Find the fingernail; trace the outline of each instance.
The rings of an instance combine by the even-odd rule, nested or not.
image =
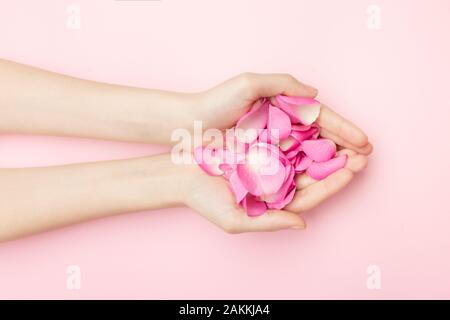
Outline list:
[[[307,227],[304,225],[295,225],[291,227],[291,229],[300,230],[304,229]]]

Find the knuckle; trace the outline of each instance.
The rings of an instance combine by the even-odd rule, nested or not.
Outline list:
[[[288,81],[291,82],[297,82],[297,79],[292,75],[288,73],[285,73],[281,75]]]
[[[238,77],[238,79],[242,87],[246,89],[252,89],[254,85],[255,74],[254,73],[246,72],[241,74]]]

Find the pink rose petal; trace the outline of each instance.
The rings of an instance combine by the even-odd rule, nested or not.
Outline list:
[[[267,205],[264,202],[256,200],[252,195],[248,194],[242,201],[241,204],[246,211],[248,216],[254,217],[259,216],[265,213],[267,209]]]
[[[327,161],[334,157],[336,153],[336,146],[334,142],[328,139],[318,139],[316,140],[306,140],[302,142],[302,150],[308,157],[317,162],[322,162]]]
[[[311,164],[308,168],[306,172],[312,178],[317,180],[321,180],[325,178],[339,169],[344,168],[347,160],[347,156],[343,155],[332,159],[325,162],[315,162]]]
[[[290,135],[291,131],[291,122],[289,117],[287,114],[277,107],[270,105],[269,110],[267,128],[270,135],[275,141],[279,141],[286,138]]]
[[[225,147],[217,149],[200,147],[194,150],[194,158],[202,169],[211,175],[221,175],[229,181],[230,188],[238,203],[243,207],[249,216],[258,216],[265,213],[267,209],[282,209],[291,202],[295,195],[296,189],[295,174],[305,172],[317,181],[325,178],[334,172],[344,167],[347,161],[347,155],[336,157],[336,145],[329,139],[319,139],[320,127],[315,123],[320,111],[320,103],[314,99],[301,97],[275,96],[275,105],[271,105],[268,99],[261,99],[256,102],[248,113],[239,120],[234,132],[228,133],[224,143]],[[249,129],[254,131],[242,132]]]
[[[271,138],[268,132],[268,129],[263,129],[259,135],[258,137],[258,141],[260,142],[267,143],[272,143]]]
[[[277,95],[275,99],[279,107],[289,115],[293,123],[297,123],[299,122],[305,125],[310,125],[315,122],[319,115],[320,111],[320,103],[316,100],[311,98],[299,97],[289,97],[281,95]]]
[[[295,168],[296,172],[302,172],[306,170],[313,162],[313,160],[307,156],[306,155],[302,157],[301,158]]]
[[[293,170],[292,166],[288,166],[286,169],[287,173],[286,178],[282,186],[276,193],[268,195],[264,195],[259,198],[269,204],[270,203],[281,203],[285,199],[287,195],[290,191],[293,183],[295,187],[295,184],[293,180],[295,174],[295,170]]]
[[[236,202],[239,203],[245,198],[248,192],[240,180],[236,172],[233,172],[230,176],[229,182],[230,181],[231,188],[236,198]]]
[[[272,194],[279,190],[285,179],[285,170],[280,160],[280,154],[273,145],[258,143],[249,148],[245,161],[237,165],[237,173],[242,183],[250,193],[256,196],[260,196],[264,194]]]
[[[291,136],[297,140],[298,142],[302,142],[309,139],[313,139],[317,138],[319,131],[320,131],[318,127],[316,126],[307,126],[310,127],[306,130],[296,130],[294,127],[291,133]]]
[[[307,131],[313,126],[311,125],[304,125],[296,124],[292,124],[292,130],[297,131]]]
[[[268,113],[269,103],[265,101],[258,100],[253,106],[251,110],[246,114],[237,122],[236,129],[236,136],[239,141],[247,143],[251,143],[256,140],[260,131],[266,127],[268,119]]]
[[[282,209],[292,201],[294,197],[296,191],[296,187],[295,183],[292,183],[288,191],[287,195],[283,199],[278,202],[271,203],[267,203],[268,208],[271,209],[279,210]]]

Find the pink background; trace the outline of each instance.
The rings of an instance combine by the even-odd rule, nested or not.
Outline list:
[[[450,106],[448,97],[450,78],[450,1],[372,0],[311,1],[289,0],[170,0],[142,2],[119,2],[111,0],[39,0],[0,0],[0,57],[84,78],[122,84],[187,91],[204,89],[243,71],[266,72],[287,72],[320,88],[320,99],[357,123],[368,132],[375,149],[368,168],[346,190],[306,216],[309,227],[305,232],[290,231],[262,234],[227,235],[188,209],[173,209],[124,215],[78,225],[0,245],[0,298],[250,298],[254,299],[353,298],[450,298],[450,207],[449,203],[450,157]],[[140,156],[160,152],[165,148],[147,145],[60,138],[0,136],[0,167],[40,166]],[[366,8],[374,2],[382,9],[381,31],[366,28]],[[82,290],[67,290],[65,269],[69,265],[80,265]],[[81,11],[81,30],[70,30],[66,26],[68,4],[80,5]],[[381,290],[370,290],[366,287],[367,267],[373,264],[381,268]]]

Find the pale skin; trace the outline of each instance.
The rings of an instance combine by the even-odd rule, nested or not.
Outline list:
[[[188,206],[228,233],[234,233],[288,229],[304,229],[306,225],[301,214],[315,207],[346,186],[366,165],[372,146],[362,130],[327,107],[323,106],[317,123],[322,127],[321,135],[335,141],[339,146],[340,152],[349,156],[347,166],[321,181],[315,181],[304,174],[297,176],[298,191],[293,201],[283,210],[272,210],[259,217],[251,218],[237,204],[224,178],[207,176],[196,164],[174,164],[168,154],[133,159],[39,168],[0,169],[0,242],[84,221],[116,214],[177,206]],[[6,61],[0,60],[0,133],[9,133],[70,136],[153,143],[170,144],[172,131],[179,128],[191,129],[195,120],[202,120],[204,128],[230,129],[258,98],[280,94],[315,97],[318,91],[287,74],[242,74],[204,92],[192,93],[179,93],[114,85],[78,79]]]

